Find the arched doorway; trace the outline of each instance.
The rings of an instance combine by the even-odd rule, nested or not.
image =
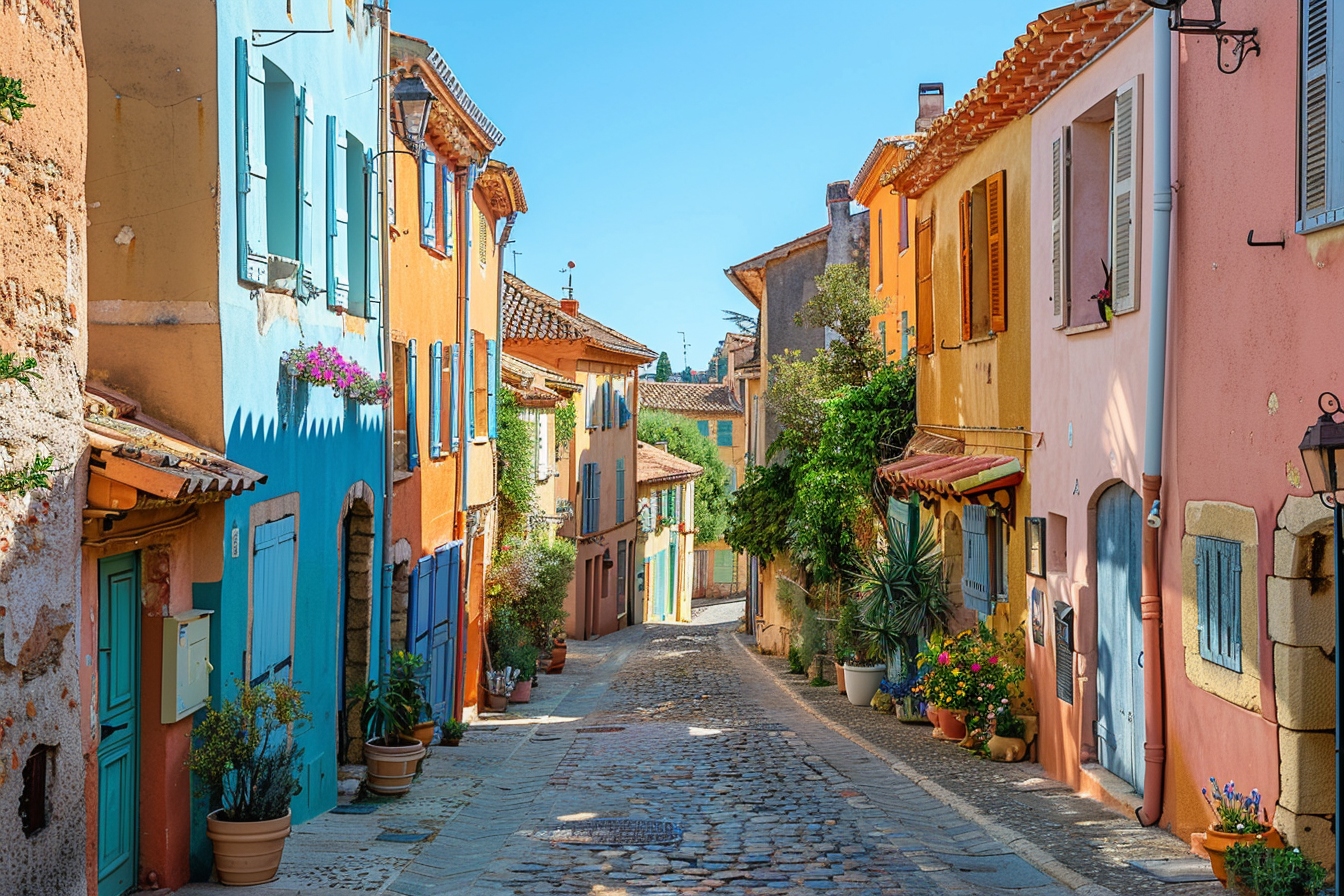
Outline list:
[[[1143,748],[1144,742],[1143,646],[1141,612],[1141,549],[1143,521],[1142,500],[1127,484],[1118,483],[1108,488],[1098,500],[1096,512],[1097,608],[1097,749],[1101,765],[1132,785],[1136,792],[1142,793]]]
[[[344,762],[356,763],[362,761],[363,739],[360,722],[363,702],[352,699],[371,677],[372,624],[375,588],[374,569],[374,544],[375,526],[371,492],[361,483],[348,495],[341,525],[343,567],[342,582],[341,704],[338,708],[340,723],[340,753]]]

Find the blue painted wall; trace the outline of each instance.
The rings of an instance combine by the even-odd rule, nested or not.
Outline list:
[[[377,148],[379,129],[376,78],[381,72],[378,26],[359,2],[348,25],[346,4],[324,0],[293,0],[293,23],[288,22],[284,4],[268,0],[236,0],[218,5],[218,83],[220,159],[220,318],[224,380],[223,398],[227,456],[268,475],[267,484],[228,502],[216,651],[221,681],[227,683],[244,674],[249,612],[249,510],[255,503],[298,492],[299,498],[293,680],[305,692],[313,721],[295,730],[305,758],[304,792],[293,801],[294,822],[300,822],[336,805],[337,726],[342,582],[342,504],[351,487],[362,481],[378,499],[374,505],[376,571],[382,554],[383,417],[379,406],[358,406],[312,386],[293,403],[280,362],[282,353],[301,344],[327,343],[374,373],[388,368],[381,356],[380,319],[369,319],[363,333],[350,333],[322,294],[297,303],[297,322],[289,309],[268,318],[259,314],[259,292],[239,278],[236,127],[236,37],[248,39],[248,53],[262,56],[268,73],[279,72],[293,82],[295,94],[305,86],[312,103],[312,251],[308,266],[317,287],[326,288],[327,116],[336,115],[342,129],[367,148]],[[375,573],[372,643],[380,649],[386,640],[379,576]],[[253,29],[328,29],[332,33],[295,35],[267,48],[256,47],[282,35],[253,35]],[[232,556],[230,534],[236,525],[240,534],[239,554]]]

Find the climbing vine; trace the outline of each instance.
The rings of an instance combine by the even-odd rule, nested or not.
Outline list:
[[[535,501],[535,439],[532,426],[523,416],[523,410],[514,394],[509,389],[501,389],[499,395],[497,414],[497,452],[500,531],[504,537],[522,534]]]
[[[0,120],[7,122],[20,121],[24,109],[33,108],[34,104],[29,102],[20,79],[0,75]]]

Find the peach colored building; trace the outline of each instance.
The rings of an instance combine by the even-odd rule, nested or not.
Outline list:
[[[505,349],[510,355],[554,371],[583,387],[577,399],[577,423],[569,447],[568,462],[561,467],[558,486],[564,491],[556,512],[569,514],[558,534],[577,541],[577,573],[566,604],[568,636],[583,639],[609,634],[628,624],[630,602],[638,596],[635,567],[636,509],[636,443],[634,414],[640,389],[638,367],[657,358],[656,352],[580,313],[577,299],[556,300],[506,272],[503,310]]]

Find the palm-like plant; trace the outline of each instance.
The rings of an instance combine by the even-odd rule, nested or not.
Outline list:
[[[874,652],[884,657],[913,657],[917,639],[927,639],[934,630],[947,624],[952,612],[942,554],[932,523],[926,523],[912,540],[907,526],[889,517],[887,521],[886,544],[865,557],[855,575],[860,594],[858,631],[860,636]]]

